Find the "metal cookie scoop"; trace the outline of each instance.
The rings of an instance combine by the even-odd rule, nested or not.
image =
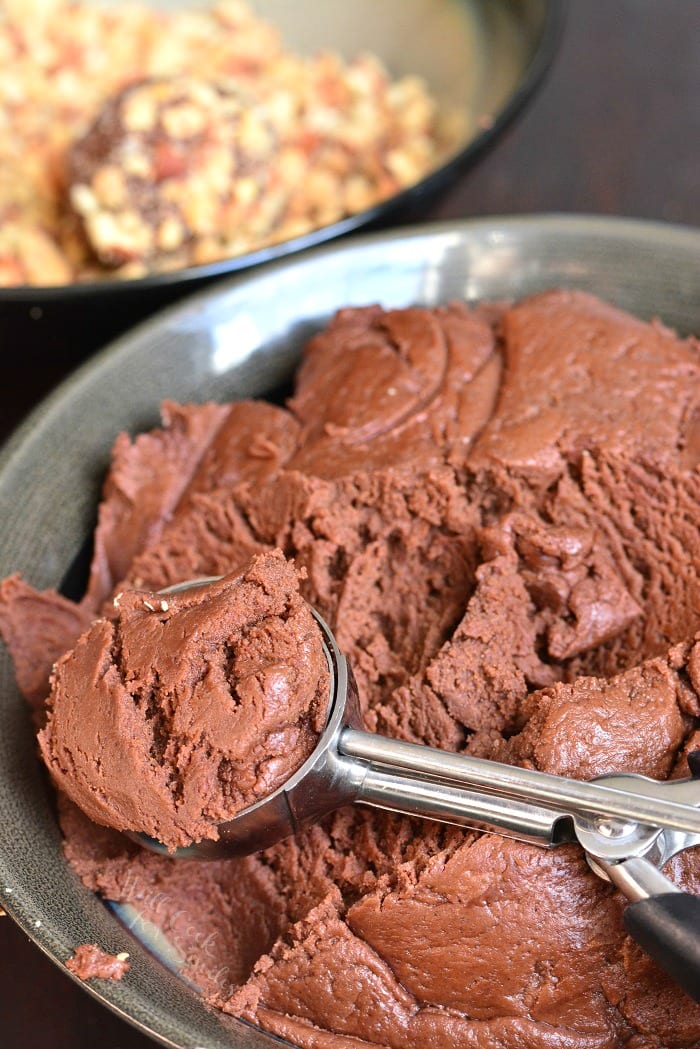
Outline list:
[[[310,757],[281,788],[219,826],[219,840],[199,842],[174,853],[177,857],[211,859],[251,853],[266,848],[343,805],[357,803],[499,834],[549,848],[568,842],[580,843],[594,872],[615,885],[630,901],[623,918],[626,930],[694,1000],[700,1002],[700,897],[681,892],[659,869],[675,854],[700,843],[700,777],[700,764],[692,764],[693,778],[662,783],[635,774],[614,774],[583,782],[389,739],[363,731],[356,685],[350,668],[325,620],[312,609],[322,634],[331,677],[331,699],[326,727]],[[140,843],[155,851],[166,852],[159,843],[143,835],[134,835]],[[206,578],[166,589],[164,594],[215,581]]]

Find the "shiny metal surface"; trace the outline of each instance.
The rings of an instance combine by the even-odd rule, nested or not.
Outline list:
[[[686,833],[679,831],[665,831],[659,838],[657,842],[658,857],[655,861],[656,865],[660,867],[664,865],[675,856],[689,848],[700,846],[700,836]]]
[[[593,815],[687,832],[700,834],[700,812],[692,807],[700,801],[700,787],[695,780],[680,781],[678,785],[690,785],[691,800],[684,803],[677,800],[676,783],[661,783],[633,775],[617,775],[614,786],[597,781],[587,783],[462,755],[448,754],[437,750],[356,731],[344,733],[340,741],[341,753],[411,772],[480,788],[494,796],[494,809],[499,795],[549,807],[563,816]],[[604,845],[611,839],[599,832]]]
[[[643,858],[634,857],[612,865],[603,861],[589,861],[592,868],[599,876],[611,882],[632,903],[658,895],[680,891],[654,864]]]
[[[611,841],[604,854],[604,859],[610,863],[618,862],[632,856],[645,859],[655,867],[661,869],[673,857],[686,850],[700,845],[700,834],[667,828],[661,831],[651,827],[637,826],[633,832],[634,839]],[[693,779],[675,780],[664,785],[668,790],[668,796],[677,801],[700,808],[700,780],[695,774]],[[596,836],[597,828],[593,825],[578,825],[577,830],[577,837],[590,856],[595,854],[595,842],[593,838],[587,838],[588,831]],[[599,782],[609,782],[613,785],[625,777],[614,776],[603,777]],[[655,781],[646,780],[647,785]],[[603,869],[607,872],[608,868],[603,864]]]
[[[551,847],[574,839],[565,814],[535,806],[519,800],[515,794],[499,797],[451,785],[442,779],[419,778],[404,767],[385,772],[371,765],[364,776],[358,795],[352,800],[378,808],[482,831],[491,832],[544,847]]]
[[[167,396],[184,401],[262,396],[290,378],[302,343],[340,306],[378,301],[389,307],[444,302],[451,298],[515,298],[553,286],[573,286],[597,294],[645,318],[658,316],[684,333],[700,332],[700,232],[661,224],[578,216],[537,216],[484,219],[357,238],[215,287],[149,321],[90,361],[37,409],[0,455],[0,510],[3,522],[0,577],[20,570],[35,587],[60,587],[68,575],[70,594],[80,596],[81,580],[72,570],[94,525],[95,507],[113,439],[124,429],[134,433],[158,421],[158,403]],[[203,1045],[210,1049],[271,1049],[279,1041],[208,1009],[187,985],[158,961],[72,873],[63,855],[51,791],[37,761],[31,722],[4,648],[0,653],[0,900],[30,938],[61,967],[78,943],[97,942],[110,951],[128,950],[134,965],[122,984],[97,984],[84,989],[165,1045],[185,1049]]]
[[[673,856],[700,843],[700,834],[689,829],[674,828],[667,825],[660,831],[652,826],[634,825],[630,827],[628,835],[610,836],[603,851],[596,850],[596,842],[600,842],[600,824],[595,821],[579,822],[576,829],[578,839],[589,854],[596,855],[610,862],[616,862],[632,856],[645,857],[660,868]],[[646,777],[613,774],[596,779],[596,783],[624,790],[628,787],[630,779],[636,780],[633,789],[637,793],[697,808],[700,813],[700,778],[690,778],[659,783]]]

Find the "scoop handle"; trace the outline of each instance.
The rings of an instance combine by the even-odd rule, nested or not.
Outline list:
[[[700,836],[700,810],[685,800],[676,801],[678,789],[683,790],[692,780],[658,782],[641,776],[625,775],[614,787],[594,781],[582,781],[529,769],[397,740],[352,728],[346,728],[339,737],[338,747],[341,754],[368,762],[374,767],[392,768],[399,776],[419,778],[422,782],[435,781],[448,782],[494,796],[494,807],[500,807],[504,799],[549,810],[561,817],[602,816],[606,819],[620,819],[656,829],[666,829]]]
[[[670,892],[638,900],[628,905],[623,915],[623,924],[628,933],[693,1001],[700,1003],[700,897],[683,892]]]

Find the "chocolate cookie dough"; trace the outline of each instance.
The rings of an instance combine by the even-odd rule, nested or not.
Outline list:
[[[72,957],[66,961],[66,966],[71,972],[82,980],[86,980],[96,978],[120,981],[129,970],[128,954],[125,952],[118,955],[112,955],[104,951],[96,944],[83,944],[77,947]]]
[[[54,668],[47,723],[39,736],[40,750],[56,784],[94,821],[119,830],[145,833],[172,848],[219,836],[217,826],[280,785],[309,757],[324,726],[329,698],[329,673],[319,628],[300,596],[295,573],[279,554],[263,554],[254,559],[242,575],[168,596],[134,591],[117,596],[114,619],[98,619]]]
[[[310,342],[286,408],[248,401],[228,406],[166,406],[162,430],[118,442],[100,513],[90,590],[71,620],[69,603],[14,579],[0,589],[0,624],[36,697],[48,669],[100,609],[111,616],[111,597],[126,587],[159,588],[197,575],[241,572],[256,555],[278,548],[304,572],[300,592],[326,617],[355,669],[366,728],[407,740],[582,778],[622,769],[659,778],[688,775],[688,755],[700,746],[700,481],[697,421],[700,417],[700,355],[697,344],[575,291],[552,291],[512,305],[343,310]],[[166,933],[184,960],[183,971],[210,1003],[307,1049],[453,1049],[698,1049],[700,1012],[623,933],[623,900],[590,871],[574,845],[552,850],[353,806],[254,857],[204,864],[150,855],[112,829],[97,826],[62,794],[58,807],[68,860],[89,888],[132,906]],[[700,893],[700,857],[689,850],[665,868],[678,886]]]

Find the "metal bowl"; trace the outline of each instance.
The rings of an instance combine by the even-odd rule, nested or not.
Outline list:
[[[560,0],[381,0],[329,0],[321,5],[310,0],[254,0],[255,9],[279,26],[288,45],[302,54],[329,47],[349,57],[363,50],[375,52],[395,76],[413,72],[423,77],[438,100],[465,114],[466,137],[452,157],[415,185],[365,211],[286,242],[229,259],[132,280],[109,279],[54,287],[27,286],[0,288],[0,320],[4,345],[36,357],[38,363],[49,357],[76,362],[140,320],[212,279],[288,255],[365,226],[377,226],[401,216],[413,216],[491,144],[520,110],[540,82],[556,50],[563,18]],[[204,5],[208,0],[151,0],[155,6],[174,8]]]
[[[0,577],[19,570],[37,587],[61,586],[82,551],[93,526],[99,488],[114,437],[122,430],[136,431],[156,423],[160,399],[202,400],[261,396],[289,380],[303,342],[340,306],[378,301],[388,307],[441,303],[453,298],[490,299],[516,298],[552,286],[573,286],[599,295],[645,318],[659,316],[682,332],[700,332],[700,231],[628,220],[554,216],[478,220],[357,238],[216,286],[150,320],[88,362],[35,411],[10,442],[0,459],[0,497],[4,528],[0,560]],[[64,859],[49,788],[38,762],[28,713],[15,685],[9,658],[3,649],[0,660],[0,901],[22,929],[60,966],[79,943],[96,942],[111,950],[122,950],[129,935],[114,913],[80,883]],[[156,960],[143,943],[131,938],[132,969],[122,984],[96,983],[85,989],[165,1045],[225,1049],[276,1045],[278,1040],[208,1009],[179,977]],[[164,943],[150,945],[168,962]]]

